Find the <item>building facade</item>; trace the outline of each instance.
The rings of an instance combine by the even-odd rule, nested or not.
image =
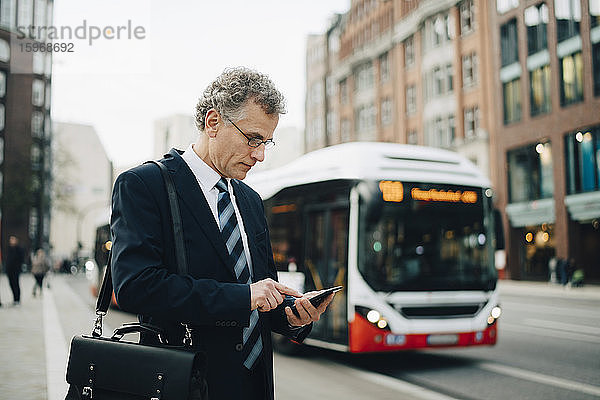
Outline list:
[[[53,197],[50,239],[53,257],[57,260],[68,259],[72,260],[81,257],[92,257],[94,250],[96,227],[108,223],[108,219],[113,178],[113,166],[94,128],[88,125],[55,122],[53,130]]]
[[[18,33],[18,27],[43,26],[52,25],[53,0],[1,0],[0,5],[0,180],[1,198],[0,202],[1,220],[0,224],[2,248],[7,248],[9,235],[16,235],[20,240],[22,245],[29,250],[48,246],[50,229],[51,177],[51,152],[52,130],[50,117],[51,95],[51,53],[32,50],[32,45],[38,46],[46,42],[43,37],[32,39]]]
[[[499,94],[494,104],[495,146],[497,157],[492,176],[498,190],[499,208],[504,211],[507,240],[507,271],[513,279],[548,279],[550,260],[554,257],[571,260],[571,268],[584,269],[586,280],[600,280],[600,153],[600,0],[498,0],[490,13],[492,28],[491,41],[495,50],[493,92]]]
[[[198,133],[193,116],[181,114],[175,114],[154,121],[154,141],[153,158],[160,159],[173,147],[180,149],[185,150],[189,144],[197,140]]]
[[[415,144],[447,148],[464,154],[489,175],[490,171],[489,139],[493,128],[489,114],[491,100],[488,95],[491,82],[486,79],[491,50],[487,44],[488,30],[488,2],[473,0],[390,0],[386,1],[354,0],[345,14],[336,16],[324,34],[309,37],[307,43],[306,151],[334,144],[351,141],[382,141]]]

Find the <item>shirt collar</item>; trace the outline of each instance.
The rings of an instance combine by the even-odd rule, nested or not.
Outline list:
[[[193,173],[200,185],[206,190],[210,190],[214,188],[217,182],[221,179],[221,175],[206,164],[195,152],[191,143],[182,155],[183,160],[185,161]]]

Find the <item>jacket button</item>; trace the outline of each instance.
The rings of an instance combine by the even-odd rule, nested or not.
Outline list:
[[[243,344],[241,343],[239,343],[235,345],[235,348],[237,352],[242,351],[243,347]]]

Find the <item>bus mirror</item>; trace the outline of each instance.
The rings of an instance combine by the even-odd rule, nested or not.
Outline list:
[[[498,209],[494,209],[493,213],[494,215],[495,238],[496,246],[496,250],[500,250],[505,249],[505,241],[503,225],[502,217],[500,212]]]

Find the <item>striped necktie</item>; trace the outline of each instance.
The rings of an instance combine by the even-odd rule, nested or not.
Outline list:
[[[240,228],[233,207],[225,178],[221,178],[215,186],[219,190],[217,207],[220,229],[228,251],[235,263],[234,270],[239,283],[248,284],[252,283],[251,277],[242,241]],[[256,309],[251,313],[249,326],[243,329],[243,346],[242,353],[244,361],[244,366],[251,370],[262,351],[263,345],[260,334],[260,330],[257,326],[259,318],[258,310]]]

